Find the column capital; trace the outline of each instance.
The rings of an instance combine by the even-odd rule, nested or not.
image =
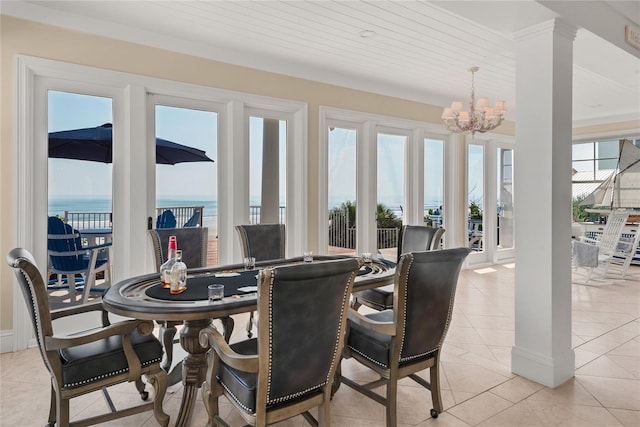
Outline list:
[[[556,18],[539,23],[515,32],[514,33],[514,39],[516,42],[542,35],[552,33],[566,38],[572,41],[575,39],[577,31],[577,27],[574,25],[564,20],[557,18]]]

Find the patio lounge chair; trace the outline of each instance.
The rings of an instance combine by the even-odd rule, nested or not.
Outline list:
[[[601,279],[610,272],[618,273],[622,279],[625,275],[637,248],[639,233],[637,233],[633,239],[623,239],[622,236],[629,214],[627,211],[612,211],[608,218],[602,233],[594,239],[582,236],[581,241],[594,245],[598,248],[597,261],[597,266],[589,266],[589,271],[585,283],[591,279],[594,272],[597,269],[601,271]],[[575,254],[575,252],[580,250],[578,244],[578,250],[574,244],[574,266],[580,267],[576,261],[576,257],[581,254]]]
[[[48,238],[49,274],[65,275],[69,290],[70,303],[76,302],[76,275],[81,274],[84,284],[84,289],[81,302],[86,303],[90,293],[95,284],[97,273],[103,271],[105,275],[105,284],[110,286],[111,274],[110,254],[112,242],[91,246],[83,246],[81,237],[79,232],[58,218],[53,216],[48,218]]]
[[[157,218],[156,223],[156,228],[160,229],[161,228],[175,228],[177,223],[175,215],[172,211],[167,209],[160,214]]]

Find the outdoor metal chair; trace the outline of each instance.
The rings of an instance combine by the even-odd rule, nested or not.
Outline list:
[[[96,282],[96,273],[104,272],[105,285],[109,286],[111,279],[111,269],[110,254],[112,243],[108,242],[103,244],[90,246],[83,246],[81,235],[69,225],[64,223],[61,219],[52,216],[48,218],[48,239],[47,243],[49,262],[48,274],[54,274],[59,275],[57,281],[60,282],[60,277],[64,275],[69,289],[70,303],[76,303],[76,275],[81,274],[84,286],[81,303],[87,303],[89,295]]]
[[[399,261],[402,254],[410,252],[435,250],[440,248],[442,236],[446,230],[440,227],[436,228],[432,227],[415,225],[405,225],[400,229],[398,240],[397,263]],[[357,310],[362,305],[372,308],[379,311],[393,308],[393,294],[394,284],[353,293],[352,307]]]
[[[456,288],[461,267],[470,251],[467,247],[435,251],[406,253],[402,255],[397,267],[394,293],[395,309],[363,315],[352,309],[348,312],[349,322],[344,358],[353,358],[379,375],[378,380],[365,384],[360,384],[344,376],[339,377],[343,383],[386,407],[386,426],[391,427],[397,425],[397,392],[399,379],[409,377],[430,391],[433,405],[431,416],[435,419],[443,409],[440,390],[439,373],[440,351],[451,320]],[[424,379],[416,373],[429,367],[430,381]],[[386,385],[386,397],[371,390]]]
[[[51,377],[51,399],[47,427],[88,426],[147,411],[152,409],[159,425],[167,427],[170,417],[163,411],[162,402],[167,388],[167,378],[159,363],[162,358],[162,346],[152,334],[153,325],[150,321],[130,320],[110,324],[107,313],[99,302],[50,311],[46,286],[31,254],[23,248],[17,248],[8,253],[7,262],[14,272],[31,318],[36,340],[45,365]],[[141,379],[144,374],[154,389],[154,401],[116,411],[105,388],[124,382],[134,382],[143,401],[149,398]],[[101,389],[104,393],[112,412],[76,421],[70,422],[70,399]],[[89,312],[99,312],[102,316],[102,327],[63,336],[55,335],[52,320]],[[77,321],[86,323],[86,317],[80,316]]]
[[[263,269],[258,275],[258,312],[264,320],[259,323],[259,337],[229,345],[215,328],[209,327],[200,332],[200,343],[205,347],[211,346],[212,350],[205,382],[202,387],[202,396],[209,415],[208,426],[227,425],[219,416],[218,398],[224,394],[249,425],[265,426],[301,414],[313,425],[329,425],[331,389],[343,346],[346,323],[346,312],[352,288],[360,263],[356,258],[319,262]],[[318,406],[318,421],[307,411]]]

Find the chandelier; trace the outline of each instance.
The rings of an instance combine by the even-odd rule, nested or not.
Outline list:
[[[472,74],[471,97],[469,112],[463,109],[463,103],[459,101],[452,102],[451,107],[444,109],[441,117],[449,130],[455,133],[467,133],[473,135],[477,132],[483,133],[492,130],[501,124],[506,108],[505,101],[497,101],[493,108],[489,106],[489,99],[485,97],[478,99],[477,104],[475,103],[474,75],[480,68],[476,66],[469,69]]]

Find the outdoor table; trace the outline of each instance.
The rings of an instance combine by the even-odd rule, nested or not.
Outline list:
[[[183,362],[182,380],[184,387],[183,396],[175,427],[188,426],[194,407],[197,391],[204,380],[207,368],[206,354],[208,350],[200,345],[199,334],[201,330],[211,325],[213,319],[222,319],[234,314],[256,311],[257,307],[257,293],[252,290],[245,292],[241,289],[250,286],[257,286],[257,275],[260,268],[303,262],[302,257],[288,259],[260,262],[256,266],[256,270],[244,271],[243,264],[192,269],[188,270],[187,291],[177,295],[171,295],[167,289],[161,289],[159,273],[143,275],[121,281],[110,287],[103,297],[103,305],[106,310],[119,315],[146,320],[184,321],[184,326],[180,333],[180,342],[187,354]],[[368,289],[393,283],[395,269],[386,264],[374,259],[372,262],[364,265],[355,280],[353,292]],[[215,283],[225,284],[225,296],[221,302],[208,302],[207,285]],[[314,262],[339,259],[345,256],[314,256]],[[240,273],[235,276],[228,273]]]
[[[97,239],[104,239],[99,243],[107,243],[112,241],[112,228],[93,228],[91,229],[86,229],[78,230],[82,238],[87,238],[87,246],[93,246],[98,244]]]

